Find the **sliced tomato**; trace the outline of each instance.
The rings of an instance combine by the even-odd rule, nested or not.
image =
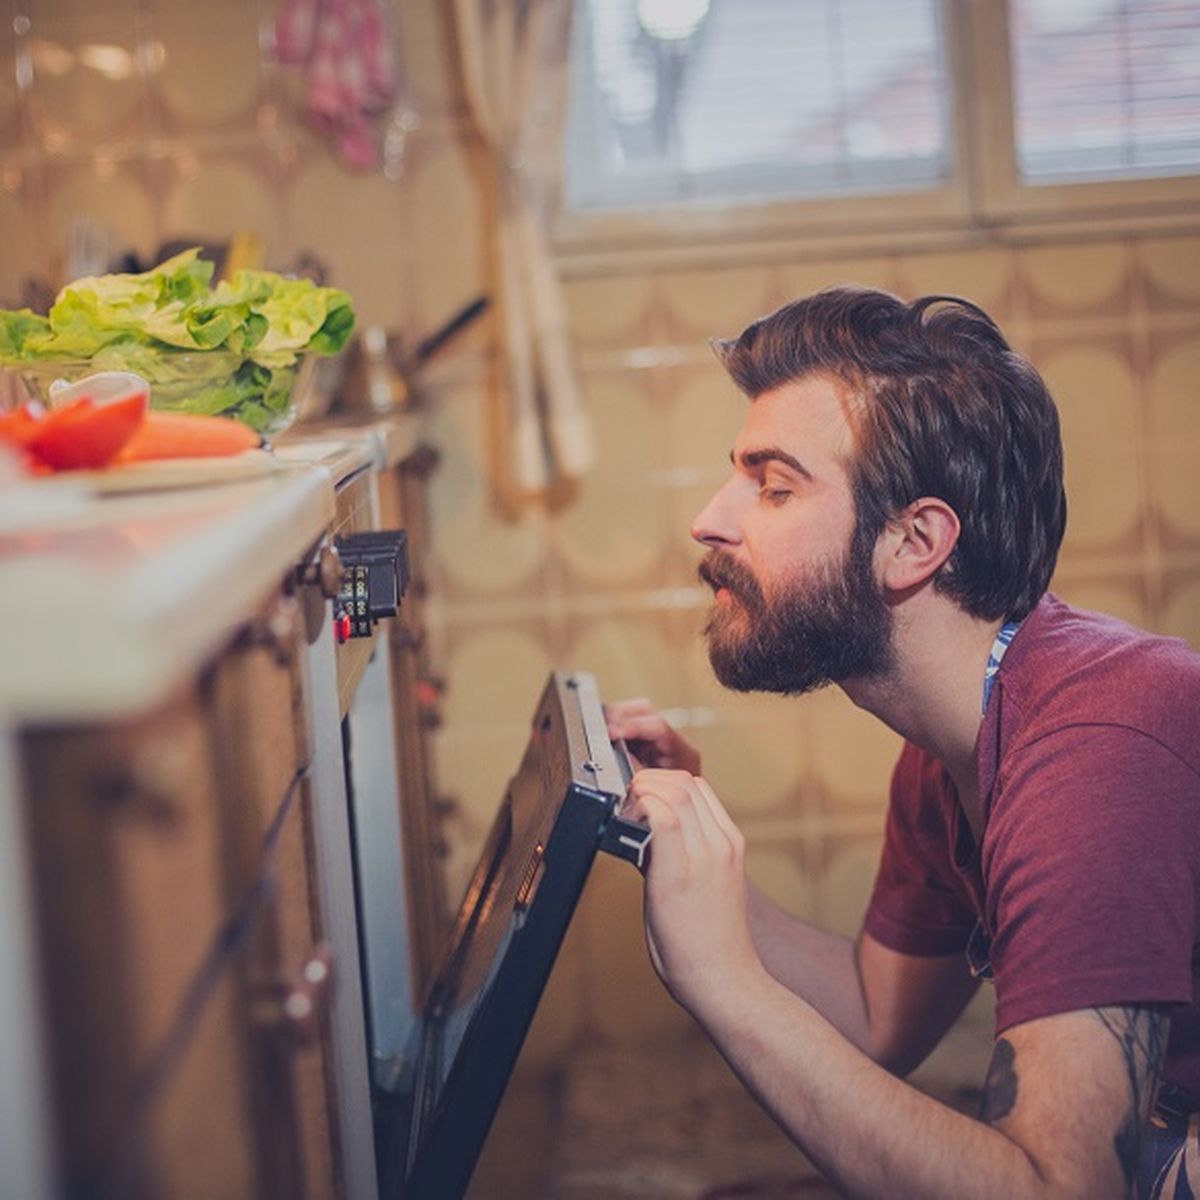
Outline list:
[[[116,456],[137,431],[145,416],[147,401],[145,393],[137,393],[127,397],[100,405],[85,397],[64,408],[55,410],[46,416],[27,445],[31,452],[44,462],[57,469],[92,468],[103,466]]]
[[[31,401],[8,413],[0,413],[0,439],[21,448],[27,446],[36,434],[45,418],[45,411],[40,404]]]

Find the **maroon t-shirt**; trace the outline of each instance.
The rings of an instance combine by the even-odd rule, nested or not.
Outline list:
[[[883,855],[865,922],[866,931],[887,947],[916,956],[963,953],[978,921],[977,942],[988,938],[997,994],[997,1033],[1027,1020],[1067,1011],[1117,1004],[1174,1004],[1164,1077],[1200,1098],[1200,657],[1179,640],[1156,637],[1108,617],[1075,610],[1048,594],[1024,622],[1003,659],[979,734],[979,777],[985,831],[977,848],[952,783],[938,759],[907,743],[894,771]]]

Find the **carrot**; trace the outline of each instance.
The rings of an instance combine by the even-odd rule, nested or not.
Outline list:
[[[260,435],[241,422],[232,418],[157,411],[146,412],[144,422],[116,459],[118,463],[170,458],[232,455],[264,445]]]

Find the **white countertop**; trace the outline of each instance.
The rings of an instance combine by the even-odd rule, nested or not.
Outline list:
[[[361,470],[391,466],[416,448],[415,422],[404,418],[351,429],[328,428],[290,433],[273,453],[254,452],[232,459],[146,464],[116,472],[74,473],[0,492],[0,725],[111,720],[145,711],[190,679],[254,612],[319,539],[335,515],[335,484]]]
[[[278,459],[291,462],[316,462],[327,468],[338,483],[366,462],[375,470],[382,470],[395,465],[413,453],[418,447],[420,426],[419,419],[415,414],[401,414],[392,418],[382,418],[355,425],[320,424],[292,428],[276,441],[275,454]]]

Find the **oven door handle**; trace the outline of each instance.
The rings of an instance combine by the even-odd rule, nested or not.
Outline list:
[[[601,850],[630,862],[644,875],[648,867],[652,832],[648,826],[613,813],[605,825],[599,845]]]

